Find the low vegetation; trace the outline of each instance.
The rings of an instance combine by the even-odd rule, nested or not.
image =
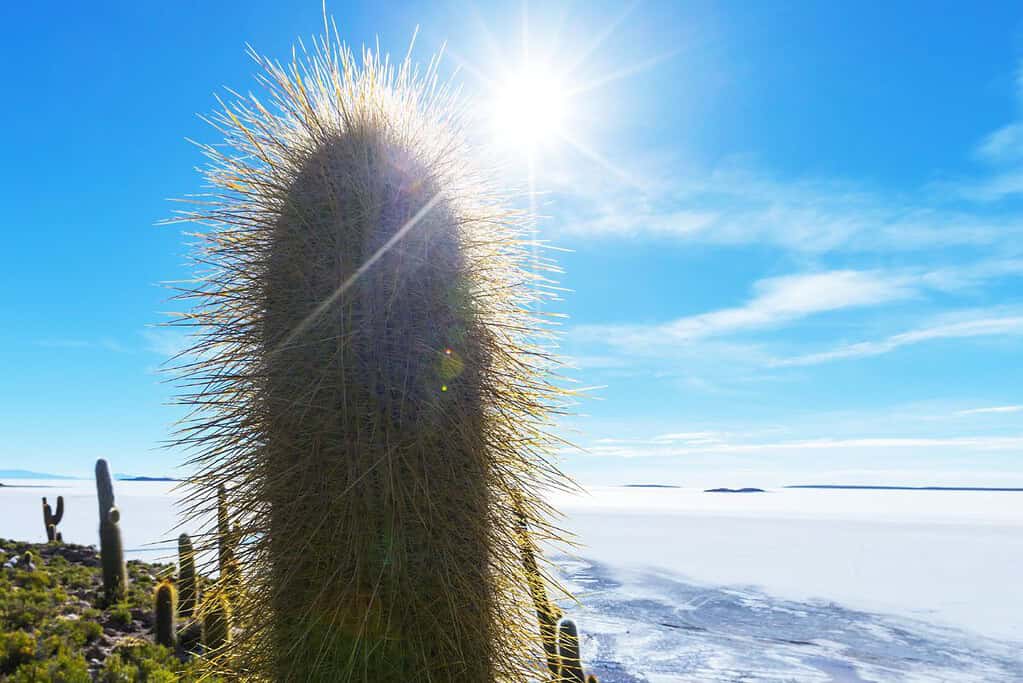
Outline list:
[[[57,544],[31,544],[0,539],[0,680],[15,682],[89,683],[93,681],[112,683],[198,681],[198,661],[154,642],[154,590],[160,580],[174,574],[174,566],[130,560],[126,565],[129,579],[123,600],[105,605],[100,558],[94,547]]]

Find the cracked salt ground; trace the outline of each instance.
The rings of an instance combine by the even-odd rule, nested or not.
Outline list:
[[[566,605],[566,613],[583,628],[583,653],[590,670],[606,683],[667,683],[673,681],[816,681],[842,683],[906,681],[916,683],[941,681],[982,682],[1023,680],[1023,665],[1016,647],[1008,643],[911,620],[852,610],[834,603],[813,601],[801,603],[773,598],[751,589],[702,586],[656,571],[620,570],[595,562],[561,558],[557,565],[567,585],[586,605]]]

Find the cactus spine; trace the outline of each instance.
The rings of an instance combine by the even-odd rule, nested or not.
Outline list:
[[[108,605],[124,599],[127,583],[127,576],[123,552],[123,547],[119,525],[120,514],[114,503],[113,487],[107,460],[99,459],[96,464],[95,472],[100,516],[100,550],[105,600]]]
[[[219,505],[212,493],[227,480],[246,544],[238,553],[246,587],[232,603],[239,626],[230,659],[275,680],[464,683],[522,680],[536,673],[536,654],[544,645],[531,622],[513,496],[527,500],[521,514],[553,538],[538,493],[546,487],[567,485],[549,459],[560,442],[548,434],[551,411],[562,406],[562,394],[552,383],[547,321],[535,312],[553,295],[522,219],[509,211],[467,144],[465,110],[451,88],[438,82],[435,61],[426,71],[364,51],[362,62],[337,41],[323,39],[313,53],[288,69],[258,57],[274,111],[255,100],[227,107],[213,122],[227,135],[228,146],[205,147],[218,197],[189,217],[212,227],[205,233],[196,262],[210,267],[195,288],[181,293],[197,302],[182,324],[203,326],[190,364],[179,369],[195,412],[180,441],[195,448],[194,507],[210,512]]]
[[[190,538],[187,533],[182,533],[178,540],[179,566],[179,576],[178,581],[180,588],[179,614],[183,617],[191,617],[197,604],[197,585],[195,561],[195,552]]]
[[[154,597],[155,625],[155,643],[174,649],[177,641],[176,626],[176,615],[178,604],[178,597],[172,581],[164,580],[157,586]]]
[[[62,496],[58,496],[56,514],[53,513],[51,507],[48,503],[46,497],[42,498],[43,515],[47,536],[48,542],[62,541],[62,537],[57,531],[57,525],[61,522],[64,512],[64,500]]]
[[[209,601],[202,609],[202,642],[204,649],[207,653],[216,653],[223,649],[231,640],[231,612],[229,604],[224,595],[218,593],[210,597]]]

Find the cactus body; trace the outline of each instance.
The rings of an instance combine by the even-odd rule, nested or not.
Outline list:
[[[210,148],[212,182],[224,190],[223,204],[193,217],[215,225],[197,259],[214,269],[191,295],[199,301],[186,323],[207,326],[194,351],[201,360],[182,370],[205,388],[184,398],[199,409],[182,442],[200,446],[193,483],[208,511],[221,507],[210,494],[227,480],[246,547],[236,549],[245,583],[234,606],[238,637],[224,655],[276,681],[466,682],[519,681],[533,674],[543,644],[534,628],[518,532],[520,515],[552,536],[537,495],[543,485],[565,485],[547,458],[558,441],[546,435],[549,411],[562,400],[549,379],[551,360],[536,343],[546,328],[532,311],[544,297],[524,227],[500,203],[465,147],[460,108],[432,69],[421,75],[407,62],[394,66],[368,52],[360,65],[348,49],[325,40],[312,58],[288,71],[265,60],[267,83],[282,112],[272,113],[256,101],[230,109],[218,119],[237,155]]]
[[[197,603],[197,586],[195,560],[195,552],[189,534],[182,533],[178,538],[179,570],[178,584],[180,588],[179,613],[183,618],[191,617]]]
[[[53,513],[51,507],[48,503],[46,497],[42,498],[44,521],[48,542],[62,541],[57,531],[57,526],[63,518],[64,510],[64,501],[62,496],[58,496],[56,514]]]
[[[119,525],[120,514],[114,503],[113,487],[108,464],[103,458],[97,461],[95,470],[100,518],[100,556],[102,568],[104,591],[104,599],[108,605],[124,599],[127,583],[127,576],[123,552],[123,547]]]
[[[177,593],[172,582],[164,580],[158,585],[155,591],[154,601],[155,621],[155,643],[174,649],[177,641],[176,626],[176,615],[178,603]]]
[[[231,610],[227,600],[221,593],[211,597],[210,604],[203,607],[202,634],[202,642],[204,650],[208,653],[215,653],[222,650],[231,640]]]

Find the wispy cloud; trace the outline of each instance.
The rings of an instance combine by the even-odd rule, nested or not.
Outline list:
[[[1023,238],[1023,214],[985,215],[945,201],[950,193],[928,185],[903,195],[846,181],[819,179],[783,179],[735,166],[696,170],[678,169],[677,164],[657,162],[637,172],[624,173],[636,181],[630,184],[588,165],[565,174],[548,178],[557,207],[560,229],[571,236],[590,238],[654,238],[727,245],[766,244],[797,253],[904,251],[967,245],[1009,245]],[[982,201],[1023,188],[1023,173],[1017,178],[1007,175],[999,180],[1003,187],[991,185],[992,179],[985,176],[974,178],[972,192],[966,183],[956,183],[956,196]]]
[[[1023,123],[1015,122],[1000,128],[986,136],[977,147],[976,152],[977,156],[986,161],[999,163],[1019,161],[1023,158]]]
[[[194,342],[185,331],[178,328],[158,327],[144,330],[142,334],[147,350],[166,359],[171,359],[188,350]]]
[[[774,366],[809,366],[838,360],[882,355],[903,347],[935,340],[992,336],[1012,336],[1023,335],[1023,316],[996,316],[927,326],[890,336],[880,340],[858,342],[837,347],[828,351],[803,355],[774,361]]]
[[[964,451],[1003,451],[1023,448],[1023,435],[1008,436],[961,436],[932,438],[922,437],[892,437],[826,438],[783,441],[743,442],[716,441],[707,443],[658,443],[652,440],[648,443],[614,444],[597,444],[586,449],[587,453],[596,456],[619,457],[676,457],[707,454],[775,454],[788,452],[868,450],[897,449],[958,449]]]
[[[609,341],[615,345],[633,348],[655,344],[671,344],[744,331],[771,328],[819,313],[873,305],[909,298],[917,292],[911,280],[903,276],[873,271],[838,270],[763,279],[755,283],[753,297],[743,305],[677,319],[663,324],[640,326],[635,325],[581,326],[575,328],[572,333],[578,338]]]
[[[956,414],[964,416],[982,414],[998,414],[1023,412],[1023,405],[1006,405],[1002,406],[997,406],[977,408],[958,411]]]

